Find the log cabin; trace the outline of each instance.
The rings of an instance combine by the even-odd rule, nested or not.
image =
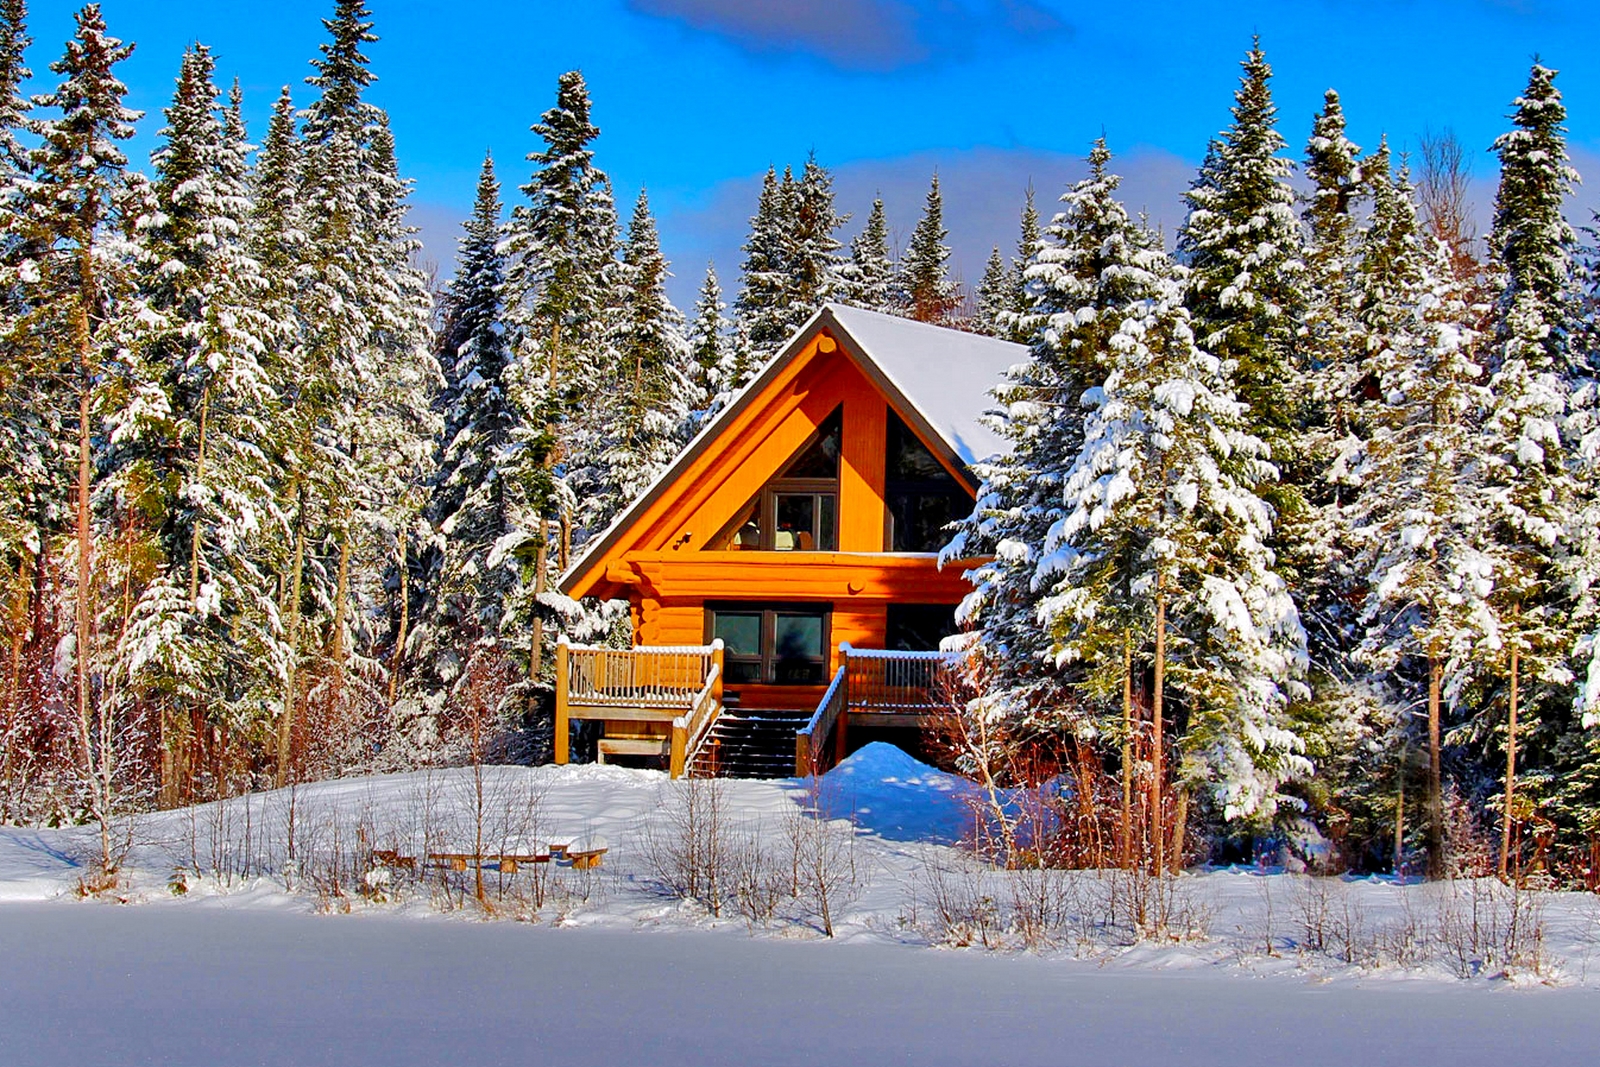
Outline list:
[[[1006,369],[1027,358],[1021,345],[844,306],[828,305],[817,312],[559,579],[567,596],[627,599],[634,647],[626,650],[557,646],[555,759],[570,759],[572,722],[597,721],[596,757],[643,756],[662,759],[673,774],[783,776],[821,769],[867,739],[920,728],[938,704],[939,675],[949,665],[937,646],[954,628],[954,607],[968,590],[961,565],[938,566],[946,523],[969,512],[978,486],[972,466],[1003,449],[1003,440],[980,419]]]

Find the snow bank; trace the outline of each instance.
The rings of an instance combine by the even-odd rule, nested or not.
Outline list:
[[[972,818],[966,800],[974,786],[969,781],[924,764],[897,747],[883,742],[869,743],[821,777],[820,804],[825,814],[832,818],[854,818],[859,829],[887,840],[955,843],[966,832]]]

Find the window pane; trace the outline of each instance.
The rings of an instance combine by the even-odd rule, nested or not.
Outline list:
[[[761,663],[760,659],[746,660],[725,659],[724,666],[726,672],[724,680],[726,684],[759,684],[761,680]]]
[[[842,421],[837,410],[824,421],[820,428],[818,439],[783,472],[783,477],[834,478],[838,477],[838,463],[840,451]]]
[[[819,658],[823,656],[822,636],[823,632],[823,621],[820,616],[779,614],[776,618],[775,632],[777,657],[781,660],[795,657]]]
[[[943,548],[949,537],[943,527],[956,518],[957,499],[945,493],[920,493],[909,492],[891,494],[887,502],[893,521],[893,542],[890,551],[911,552],[936,552]]]
[[[794,550],[811,550],[816,548],[815,527],[815,510],[816,497],[811,494],[779,494],[776,498],[776,530],[773,547],[779,551]]]
[[[817,532],[817,549],[824,551],[837,551],[837,498],[832,495],[823,495],[818,498],[819,508],[819,518]]]
[[[760,657],[761,652],[761,628],[762,616],[758,613],[735,613],[717,612],[713,623],[713,637],[723,640],[728,655]]]

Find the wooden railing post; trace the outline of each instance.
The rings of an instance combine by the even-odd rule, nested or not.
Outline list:
[[[711,644],[711,666],[717,673],[716,680],[713,691],[713,699],[718,705],[722,704],[725,673],[724,663],[725,659],[725,646],[721,638],[714,638]]]
[[[673,721],[671,729],[669,767],[670,778],[675,780],[683,776],[685,771],[688,726],[679,724],[682,719]]]
[[[835,766],[845,758],[847,751],[847,732],[850,709],[850,691],[852,675],[850,668],[850,654],[852,647],[848,641],[840,644],[840,664],[845,671],[844,686],[844,706],[837,718],[833,762]],[[818,738],[817,743],[819,748],[826,742],[826,738]]]
[[[563,634],[558,640],[556,648],[555,674],[556,678],[554,736],[554,759],[557,764],[566,765],[570,759],[569,714],[568,702],[569,696],[569,642]]]

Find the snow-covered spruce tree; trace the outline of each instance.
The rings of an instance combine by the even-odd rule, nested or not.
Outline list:
[[[874,199],[873,205],[863,229],[850,243],[850,260],[845,269],[845,284],[840,295],[844,302],[870,310],[884,312],[891,310],[895,270],[889,246],[889,233],[882,199],[880,195]]]
[[[1373,406],[1360,478],[1362,486],[1347,515],[1361,547],[1358,567],[1368,576],[1362,618],[1365,634],[1359,653],[1390,702],[1404,709],[1418,704],[1417,686],[1426,687],[1427,734],[1421,745],[1429,752],[1425,836],[1430,877],[1444,873],[1444,820],[1442,794],[1442,736],[1445,720],[1484,657],[1499,642],[1496,613],[1491,601],[1498,561],[1486,528],[1488,513],[1480,439],[1475,420],[1486,398],[1471,353],[1470,311],[1451,277],[1442,248],[1423,248],[1407,181],[1389,178],[1386,152],[1380,150],[1368,175],[1375,200],[1372,223],[1364,240],[1362,316],[1372,373],[1382,402]]]
[[[1150,842],[1155,869],[1180,860],[1186,798],[1194,791],[1226,822],[1267,820],[1287,801],[1283,787],[1311,770],[1287,712],[1306,667],[1305,638],[1286,586],[1272,567],[1272,510],[1252,489],[1274,477],[1265,443],[1249,432],[1246,407],[1234,398],[1229,381],[1231,365],[1201,350],[1190,327],[1178,271],[1157,278],[1150,297],[1135,304],[1107,346],[1111,372],[1103,385],[1088,392],[1084,443],[1065,478],[1064,515],[1050,528],[1036,580],[1052,594],[1039,605],[1039,620],[1055,637],[1058,662],[1123,663],[1121,641],[1130,640],[1131,659],[1150,670]],[[1172,813],[1164,803],[1167,717],[1186,724],[1173,739],[1179,790]],[[1170,825],[1178,831],[1170,856],[1166,852]]]
[[[745,255],[741,268],[742,286],[735,302],[735,308],[758,365],[764,364],[788,338],[790,331],[790,236],[793,214],[793,180],[787,169],[780,183],[775,167],[770,167],[764,178],[755,214],[751,219],[749,236],[742,249]]]
[[[959,306],[960,294],[948,275],[949,246],[944,243],[948,235],[943,222],[943,207],[937,172],[934,173],[925,202],[924,211],[912,233],[905,256],[900,265],[896,285],[896,297],[901,315],[924,322],[944,323]]]
[[[787,318],[790,333],[801,325],[819,308],[843,290],[845,259],[840,255],[841,243],[834,234],[849,218],[836,213],[831,173],[818,163],[813,152],[809,156],[793,189],[787,260],[790,293]]]
[[[665,285],[669,272],[644,190],[640,190],[623,248],[622,282],[624,293],[614,343],[621,373],[618,392],[622,405],[608,459],[611,483],[603,509],[596,512],[590,524],[596,530],[602,529],[652,481],[676,455],[683,441],[679,434],[687,419],[691,400],[683,317],[667,297]]]
[[[1062,670],[1053,637],[1038,621],[1039,603],[1050,591],[1034,579],[1048,533],[1064,512],[1063,485],[1083,441],[1084,392],[1104,381],[1111,367],[1111,341],[1124,322],[1155,290],[1167,258],[1131,220],[1115,196],[1119,178],[1107,169],[1111,156],[1101,140],[1088,156],[1090,175],[1067,190],[1026,274],[1032,300],[1030,318],[1038,324],[1030,358],[1012,369],[995,395],[1001,406],[994,418],[1010,447],[1002,457],[979,468],[983,481],[972,514],[962,522],[940,558],[946,563],[983,556],[994,557],[968,573],[975,586],[957,612],[988,666],[990,712],[1027,731],[1057,731],[1086,722],[1089,711],[1110,710],[1112,695],[1124,692],[1121,660],[1089,655]],[[1122,638],[1114,621],[1106,621],[1108,640]],[[1108,736],[1126,735],[1120,722],[1101,731]]]
[[[975,294],[975,307],[974,326],[976,331],[995,337],[1006,337],[1009,332],[1002,317],[1014,306],[1013,277],[1006,267],[998,245],[994,246]]]
[[[162,717],[162,801],[176,804],[187,770],[187,724],[196,717],[230,731],[247,730],[271,717],[285,664],[277,608],[261,565],[263,540],[277,538],[286,524],[271,489],[276,471],[262,444],[269,437],[278,395],[268,357],[282,333],[261,307],[267,281],[245,246],[250,211],[245,135],[236,97],[226,110],[220,107],[209,50],[196,44],[185,53],[161,145],[153,155],[155,211],[141,231],[145,298],[161,324],[150,331],[140,352],[143,383],[161,401],[134,405],[113,419],[112,450],[107,459],[121,493],[155,529],[159,566],[135,613],[139,631],[159,640],[159,647],[129,648],[127,685],[153,703]]]
[[[287,778],[294,707],[302,696],[346,719],[383,705],[382,652],[393,649],[395,627],[407,594],[405,579],[388,580],[399,564],[400,536],[420,506],[437,430],[430,403],[439,372],[428,346],[430,302],[424,277],[408,263],[416,245],[403,220],[407,185],[398,178],[392,138],[383,112],[362,98],[373,77],[361,47],[375,39],[363,0],[339,0],[310,83],[319,95],[303,115],[299,189],[316,193],[302,199],[300,217],[305,236],[296,295],[302,339],[293,423],[304,429],[302,468],[292,478],[294,544],[285,623],[293,654],[278,731],[280,780]],[[315,669],[309,689],[300,687],[293,671],[308,654]],[[321,639],[315,647],[307,641],[306,621]]]
[[[1487,743],[1498,733],[1504,755],[1501,871],[1506,872],[1516,814],[1518,734],[1548,751],[1544,717],[1565,714],[1570,700],[1570,654],[1578,639],[1568,578],[1586,569],[1573,552],[1571,516],[1582,512],[1577,442],[1562,436],[1574,390],[1572,339],[1577,295],[1573,264],[1578,239],[1562,214],[1563,203],[1579,178],[1568,162],[1565,140],[1565,109],[1554,83],[1556,72],[1535,62],[1525,92],[1514,102],[1513,128],[1494,142],[1502,167],[1489,243],[1491,261],[1503,284],[1493,310],[1484,465],[1491,506],[1488,516],[1501,560],[1495,583],[1503,647],[1496,673],[1505,678],[1505,731],[1491,728],[1487,707],[1475,717],[1473,733]],[[1537,802],[1550,770],[1536,759],[1524,781],[1529,800]]]
[[[1318,700],[1297,710],[1310,753],[1318,759],[1321,772],[1306,787],[1313,818],[1342,818],[1367,810],[1351,798],[1365,794],[1372,780],[1370,759],[1357,759],[1357,749],[1371,744],[1373,702],[1356,680],[1364,673],[1351,659],[1358,641],[1358,605],[1364,579],[1351,564],[1357,554],[1346,519],[1352,496],[1360,490],[1353,471],[1364,441],[1364,390],[1370,383],[1358,310],[1358,207],[1366,196],[1359,148],[1349,140],[1339,94],[1330,88],[1314,121],[1305,152],[1305,173],[1312,188],[1305,194],[1306,266],[1306,309],[1297,362],[1292,370],[1295,394],[1304,398],[1297,449],[1304,462],[1306,506],[1295,590],[1315,667],[1312,682]],[[1363,823],[1345,830],[1349,842],[1370,839],[1376,828]],[[1381,150],[1381,182],[1389,182],[1387,148]],[[1342,859],[1361,861],[1348,852]]]
[[[705,277],[697,297],[693,319],[688,325],[688,341],[691,359],[687,398],[688,415],[681,436],[689,439],[721,408],[736,386],[732,364],[731,324],[725,314],[727,309],[713,264],[708,263]]]
[[[1267,442],[1283,478],[1268,491],[1282,521],[1299,522],[1302,477],[1297,450],[1297,425],[1302,405],[1290,390],[1305,296],[1302,240],[1288,178],[1293,164],[1279,154],[1286,145],[1276,128],[1276,109],[1270,90],[1271,69],[1257,39],[1241,64],[1244,72],[1234,98],[1232,123],[1212,144],[1199,175],[1185,196],[1189,211],[1178,237],[1179,256],[1192,269],[1188,299],[1201,346],[1235,365],[1238,398],[1247,405],[1251,431]]]
[[[1026,268],[1035,261],[1041,247],[1041,234],[1039,217],[1035,202],[1035,190],[1030,182],[1025,192],[1025,199],[1020,218],[1020,229],[1017,253],[1012,263],[1011,295],[1012,299],[1005,338],[1017,343],[1032,344],[1035,323],[1031,317],[1031,300],[1026,279]]]
[[[63,582],[68,594],[56,609],[71,617],[71,637],[61,645],[49,684],[61,684],[60,705],[70,708],[76,763],[86,808],[99,827],[101,880],[114,878],[117,852],[110,825],[121,793],[131,782],[121,759],[127,750],[130,724],[121,696],[94,683],[105,676],[111,659],[107,621],[126,622],[120,601],[100,596],[101,587],[125,559],[104,559],[96,529],[94,448],[105,432],[101,416],[127,398],[118,394],[131,376],[124,354],[137,344],[145,311],[132,288],[135,248],[131,234],[139,202],[126,171],[127,160],[117,142],[130,138],[139,113],[123,106],[126,89],[113,70],[133,49],[109,35],[98,5],[90,3],[77,13],[75,34],[51,69],[60,79],[54,91],[34,98],[27,128],[40,142],[30,153],[31,174],[19,206],[18,231],[28,251],[15,276],[29,288],[27,314],[19,326],[30,349],[46,356],[44,370],[61,383],[52,420],[64,435],[56,458],[71,474],[59,480],[70,496],[50,510],[68,521],[50,532],[60,558],[71,562],[74,574]]]
[[[590,122],[591,102],[581,72],[569,70],[558,78],[556,102],[532,128],[545,145],[528,156],[534,173],[520,189],[526,201],[513,207],[505,241],[508,254],[505,313],[512,349],[519,406],[543,427],[525,434],[516,456],[521,475],[531,486],[542,478],[526,466],[535,460],[548,470],[549,498],[538,506],[534,529],[537,548],[528,598],[515,609],[532,630],[530,677],[540,676],[546,644],[554,640],[547,597],[550,579],[568,564],[573,547],[592,532],[578,511],[579,500],[598,500],[606,476],[602,463],[611,409],[600,400],[615,386],[618,370],[609,334],[613,311],[618,305],[617,221],[609,181],[593,162],[592,144],[600,130]]]
[[[1305,206],[1306,241],[1305,250],[1307,304],[1299,355],[1313,408],[1301,447],[1321,481],[1309,490],[1317,504],[1337,501],[1345,485],[1343,459],[1359,447],[1358,391],[1364,374],[1355,309],[1357,294],[1355,279],[1358,202],[1365,196],[1358,147],[1345,136],[1346,123],[1338,92],[1327,90],[1322,111],[1316,116],[1306,148],[1305,175],[1312,185]]]
[[[24,63],[28,40],[24,0],[0,0],[0,453],[8,458],[0,467],[0,687],[0,821],[9,817],[12,798],[17,796],[13,739],[20,736],[29,646],[36,642],[29,620],[32,608],[42,600],[41,569],[36,566],[47,532],[43,509],[66,496],[50,483],[60,466],[51,454],[53,429],[47,421],[53,402],[41,371],[43,356],[19,327],[28,309],[29,289],[17,272],[29,256],[24,242],[23,181],[32,165],[20,139],[30,108],[21,88],[32,75]]]

